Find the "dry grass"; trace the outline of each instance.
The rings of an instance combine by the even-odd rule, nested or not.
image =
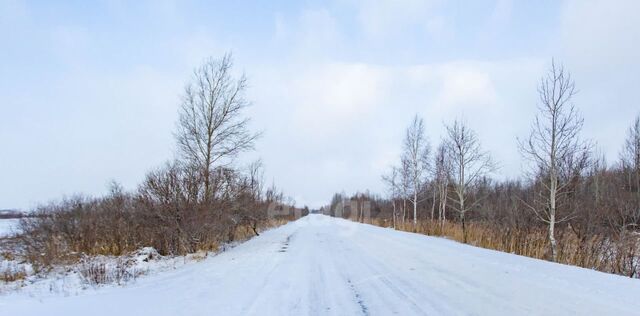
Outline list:
[[[0,252],[0,260],[3,260],[12,261],[16,259],[15,254],[9,251],[5,250],[4,250]]]
[[[78,270],[83,281],[88,284],[93,285],[107,284],[114,283],[119,285],[135,279],[144,274],[144,271],[137,269],[136,267],[129,264],[121,258],[118,258],[115,263],[110,263],[91,260],[91,259],[80,262]]]
[[[8,282],[12,282],[25,279],[27,276],[27,274],[23,267],[18,269],[15,269],[11,267],[9,267],[0,272],[0,281],[8,283]]]
[[[239,241],[244,241],[249,239],[255,236],[255,233],[250,225],[243,225],[236,227],[234,231],[232,240]],[[268,219],[261,222],[260,223],[257,228],[258,233],[265,230],[283,225],[289,222],[291,220],[282,218],[280,219],[275,219],[271,218],[273,219]]]
[[[85,256],[120,256],[148,246],[159,250],[162,255],[183,255],[201,252],[214,252],[219,251],[222,245],[229,242],[239,242],[247,240],[255,236],[253,226],[248,224],[239,225],[232,227],[225,233],[213,230],[199,235],[192,240],[185,240],[173,238],[164,238],[159,233],[149,234],[138,233],[128,235],[127,238],[115,238],[101,230],[87,231],[81,228],[72,230],[72,233],[68,233],[64,230],[66,223],[66,218],[48,226],[45,221],[37,222],[32,226],[37,229],[30,229],[28,234],[20,236],[26,249],[23,255],[37,270],[47,269],[54,265],[69,265],[77,263]],[[257,222],[256,231],[258,232],[287,223],[289,218],[268,219]],[[86,278],[90,283],[97,284],[104,283],[101,278],[100,267],[86,267]],[[179,249],[179,251],[170,252],[165,249]],[[7,252],[4,256],[13,254]]]

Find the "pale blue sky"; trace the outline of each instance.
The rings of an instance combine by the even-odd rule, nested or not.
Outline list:
[[[563,62],[572,73],[580,92],[574,101],[585,117],[584,136],[596,141],[611,161],[616,160],[627,126],[640,109],[635,92],[640,82],[640,28],[637,18],[640,1],[419,1],[415,0],[383,1],[334,0],[330,1],[28,1],[0,0],[0,208],[31,208],[41,202],[76,193],[101,194],[112,178],[133,190],[147,171],[174,157],[173,128],[176,120],[179,96],[191,70],[205,58],[233,51],[237,70],[244,71],[250,80],[253,126],[266,132],[246,161],[261,156],[266,166],[266,175],[301,205],[320,206],[336,191],[370,190],[383,193],[380,175],[397,158],[404,129],[416,112],[424,118],[432,144],[439,142],[443,123],[462,115],[477,132],[486,148],[502,166],[498,177],[518,177],[523,166],[516,148],[516,136],[525,136],[537,103],[536,83],[553,57]]]

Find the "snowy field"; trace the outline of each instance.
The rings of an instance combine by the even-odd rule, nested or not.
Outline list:
[[[108,286],[81,291],[77,294],[41,293],[35,296],[27,290],[0,296],[0,310],[2,315],[104,315],[430,315],[577,315],[640,315],[640,281],[623,277],[472,247],[447,240],[391,230],[318,215],[311,215],[268,232],[228,251],[199,262],[187,264],[172,270],[143,277],[124,287]]]
[[[0,237],[3,237],[15,234],[17,231],[17,229],[20,219],[0,219]]]

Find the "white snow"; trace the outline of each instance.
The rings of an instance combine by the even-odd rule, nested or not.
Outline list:
[[[169,257],[161,256],[153,247],[145,247],[126,255],[120,256],[85,256],[77,264],[56,266],[49,271],[42,271],[36,274],[31,265],[19,259],[8,260],[0,257],[0,278],[5,273],[21,272],[26,274],[25,278],[14,282],[4,283],[0,281],[0,306],[2,306],[2,294],[14,292],[18,295],[37,298],[77,295],[88,289],[96,289],[113,285],[129,285],[137,281],[141,277],[176,269],[190,263],[200,261],[211,254],[203,252],[194,253],[186,256]]]
[[[110,286],[82,291],[77,295],[44,294],[33,297],[23,291],[0,296],[1,315],[45,315],[53,313],[60,315],[370,315],[467,315],[521,315],[526,314],[549,315],[640,315],[640,280],[627,278],[473,247],[447,240],[355,223],[319,215],[312,215],[267,232],[230,250],[202,261],[141,278],[126,286]]]
[[[18,232],[18,227],[20,219],[0,219],[0,237],[4,237],[12,235]]]

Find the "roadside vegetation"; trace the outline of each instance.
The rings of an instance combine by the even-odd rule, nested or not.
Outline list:
[[[6,239],[2,246],[5,262],[21,263],[20,267],[7,265],[6,272],[0,275],[0,280],[9,282],[26,277],[25,265],[31,273],[47,272],[57,266],[80,264],[80,273],[88,283],[111,283],[134,278],[140,273],[122,260],[93,261],[99,256],[128,256],[142,249],[151,249],[161,256],[174,256],[203,252],[218,251],[224,245],[248,239],[266,229],[280,225],[309,210],[295,209],[293,200],[287,198],[273,186],[266,188],[263,173],[263,166],[260,160],[242,165],[239,160],[240,155],[252,149],[260,134],[249,130],[249,119],[243,112],[250,103],[246,98],[247,80],[244,75],[234,76],[231,54],[218,59],[209,59],[196,69],[185,88],[179,108],[179,117],[175,136],[179,155],[172,160],[148,173],[136,190],[127,193],[118,183],[111,183],[107,196],[99,197],[78,195],[42,205],[21,220],[18,235]]]
[[[538,114],[533,120],[530,134],[517,141],[526,169],[519,179],[498,179],[499,166],[482,147],[480,138],[464,120],[459,119],[445,126],[445,134],[433,151],[424,130],[424,120],[416,116],[407,130],[400,162],[382,177],[388,188],[388,194],[384,197],[369,193],[337,194],[322,211],[327,214],[405,231],[445,237],[476,246],[618,274],[640,279],[640,116],[632,120],[618,160],[607,162],[594,143],[581,137],[583,121],[571,98],[577,93],[571,74],[553,61],[550,68],[539,84]]]

